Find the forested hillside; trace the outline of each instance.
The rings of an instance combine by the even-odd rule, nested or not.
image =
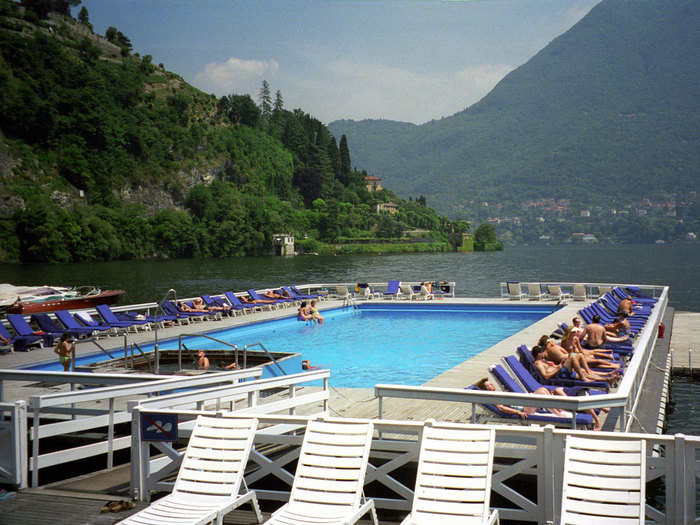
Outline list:
[[[291,233],[307,251],[322,251],[338,241],[398,241],[406,230],[424,228],[435,243],[430,249],[445,249],[450,236],[469,227],[465,223],[453,224],[424,205],[424,200],[403,201],[388,191],[367,192],[364,179],[368,173],[352,170],[349,145],[344,136],[338,142],[321,122],[300,109],[285,110],[282,93],[264,82],[258,94],[233,94],[220,98],[198,91],[174,73],[133,52],[128,36],[111,26],[103,36],[95,35],[84,7],[75,21],[68,10],[80,0],[0,0],[0,261],[38,261],[61,262],[159,257],[214,257],[266,253],[271,250],[273,233]],[[399,207],[395,216],[377,212],[376,204],[391,201]]]
[[[487,218],[509,222],[508,228],[523,241],[597,230],[598,235],[629,240],[630,222],[642,222],[646,228],[636,241],[687,235],[689,220],[697,232],[697,192],[700,180],[700,3],[695,0],[602,0],[585,18],[523,65],[509,74],[482,100],[456,115],[417,126],[382,121],[334,122],[328,126],[334,134],[346,134],[349,141],[368,145],[354,157],[357,166],[370,170],[406,195],[421,194],[440,211],[454,217]],[[529,217],[524,234],[511,227],[515,217],[520,225]],[[601,226],[601,219],[616,227],[616,232]],[[395,131],[384,136],[376,130],[389,128]],[[568,222],[567,228],[556,226],[563,220]]]

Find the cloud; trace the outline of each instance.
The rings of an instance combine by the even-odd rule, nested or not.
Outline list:
[[[263,79],[274,75],[279,68],[279,64],[273,58],[267,61],[249,60],[232,57],[223,62],[213,62],[206,64],[203,70],[194,76],[193,84],[204,91],[214,93],[219,96],[234,93],[256,93]]]
[[[325,122],[343,118],[359,119],[370,118],[381,118],[422,123],[432,119],[452,115],[477,101],[490,91],[513,67],[506,65],[486,65],[472,66],[456,71],[432,72],[419,72],[383,64],[353,62],[346,60],[336,60],[328,63],[323,74],[314,80],[298,77],[290,86],[292,93],[285,92],[285,100],[307,107],[312,100],[314,108],[307,108],[313,115]]]

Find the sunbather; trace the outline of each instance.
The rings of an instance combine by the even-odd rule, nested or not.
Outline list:
[[[599,315],[597,314],[592,317],[592,322],[585,327],[581,343],[584,348],[599,348],[605,345],[606,342],[622,342],[629,339],[629,335],[621,337],[608,336],[604,326],[600,324],[601,319]]]
[[[191,301],[196,311],[226,311],[230,310],[231,306],[224,306],[208,305],[204,303],[203,299],[199,298],[196,298]]]
[[[619,376],[619,372],[616,370],[609,372],[603,372],[587,371],[581,363],[583,359],[582,355],[573,353],[565,355],[567,356],[557,363],[547,358],[547,350],[543,347],[538,345],[532,348],[532,353],[535,360],[534,365],[545,379],[562,379],[567,380],[574,379],[578,379],[585,382],[606,381],[612,384]]]
[[[253,299],[249,297],[245,296],[239,296],[239,300],[243,303],[252,304],[273,304],[277,302],[277,300],[273,299]]]
[[[578,353],[584,356],[587,364],[586,369],[589,370],[589,366],[601,368],[612,368],[616,369],[621,368],[619,364],[610,362],[614,359],[613,350],[601,349],[586,349],[581,346],[579,338],[574,333],[572,328],[567,328],[561,340],[561,347],[570,353],[573,352]]]
[[[527,416],[536,412],[538,408],[532,407],[512,407],[500,404],[496,404],[495,406],[504,413],[517,415],[523,419],[527,419]],[[496,391],[495,387],[487,378],[483,378],[473,385],[481,390],[492,391]],[[545,395],[566,395],[562,388],[558,388],[553,392],[544,387],[540,387],[532,393],[534,394]],[[556,408],[549,408],[546,410],[557,416],[570,418],[572,416],[571,412]]]
[[[183,312],[189,312],[206,313],[207,311],[206,309],[202,308],[196,308],[193,301],[193,306],[191,307],[183,301],[179,301],[178,304],[178,308]]]
[[[605,325],[606,337],[622,337],[630,334],[631,328],[630,324],[627,318],[627,314],[621,313],[613,322]]]

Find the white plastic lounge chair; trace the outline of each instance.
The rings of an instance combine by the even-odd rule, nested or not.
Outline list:
[[[520,300],[528,295],[526,294],[528,293],[522,292],[520,282],[507,282],[508,293],[511,300]]]
[[[571,294],[562,291],[560,285],[548,285],[547,287],[549,298],[556,300],[563,301],[567,300],[571,298]]]
[[[255,493],[246,489],[239,495],[241,484],[245,487],[244,472],[252,446],[258,423],[257,419],[218,418],[198,416],[172,493],[158,500],[145,509],[121,521],[118,525],[194,525],[210,523],[222,524],[223,516],[235,508],[247,502],[251,502],[259,523],[263,521]]]
[[[419,293],[415,295],[415,299],[422,300],[427,300],[434,299],[434,295],[429,291],[425,285],[421,285],[421,288]]]
[[[574,284],[573,291],[573,301],[585,301],[587,298],[586,288],[584,284]]]
[[[540,283],[528,283],[527,286],[528,287],[527,298],[530,300],[538,300],[538,301],[542,299],[544,295],[541,289]]]
[[[598,289],[598,294],[599,296],[603,296],[611,292],[612,290],[612,286],[599,286]]]
[[[561,517],[560,523],[613,524],[617,525],[632,524],[644,525],[645,519],[646,446],[644,440],[613,440],[568,436],[566,442]]]
[[[339,285],[341,286],[336,286],[336,288],[335,297],[342,300],[348,300],[353,298],[353,294],[351,293],[346,285]]]
[[[412,286],[407,284],[402,284],[399,286],[400,292],[400,296],[409,300],[413,300],[417,296],[414,292]]]
[[[289,501],[272,515],[266,524],[326,524],[350,524],[356,522],[369,511],[374,525],[378,525],[374,501],[370,499],[363,502],[362,491],[372,438],[373,426],[371,422],[359,422],[348,420],[321,421],[313,420],[307,425]]]
[[[411,513],[403,520],[402,525],[429,525],[488,524],[499,523],[498,510],[491,512],[489,506],[494,449],[495,429],[475,429],[465,425],[450,424],[446,425],[432,424],[428,421],[423,428],[417,477]]]

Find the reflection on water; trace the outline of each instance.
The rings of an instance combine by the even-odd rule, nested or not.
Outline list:
[[[0,282],[20,284],[86,285],[94,284],[104,288],[120,288],[127,291],[123,303],[151,302],[163,297],[173,287],[181,297],[204,293],[267,287],[290,283],[386,281],[396,279],[419,281],[437,279],[456,281],[458,295],[478,297],[498,295],[498,283],[507,280],[540,281],[615,282],[652,284],[665,284],[671,286],[671,305],[681,310],[700,311],[700,244],[652,245],[589,246],[579,245],[508,247],[504,252],[463,254],[455,253],[323,257],[317,256],[289,257],[258,257],[153,261],[125,261],[60,265],[0,265]]]

